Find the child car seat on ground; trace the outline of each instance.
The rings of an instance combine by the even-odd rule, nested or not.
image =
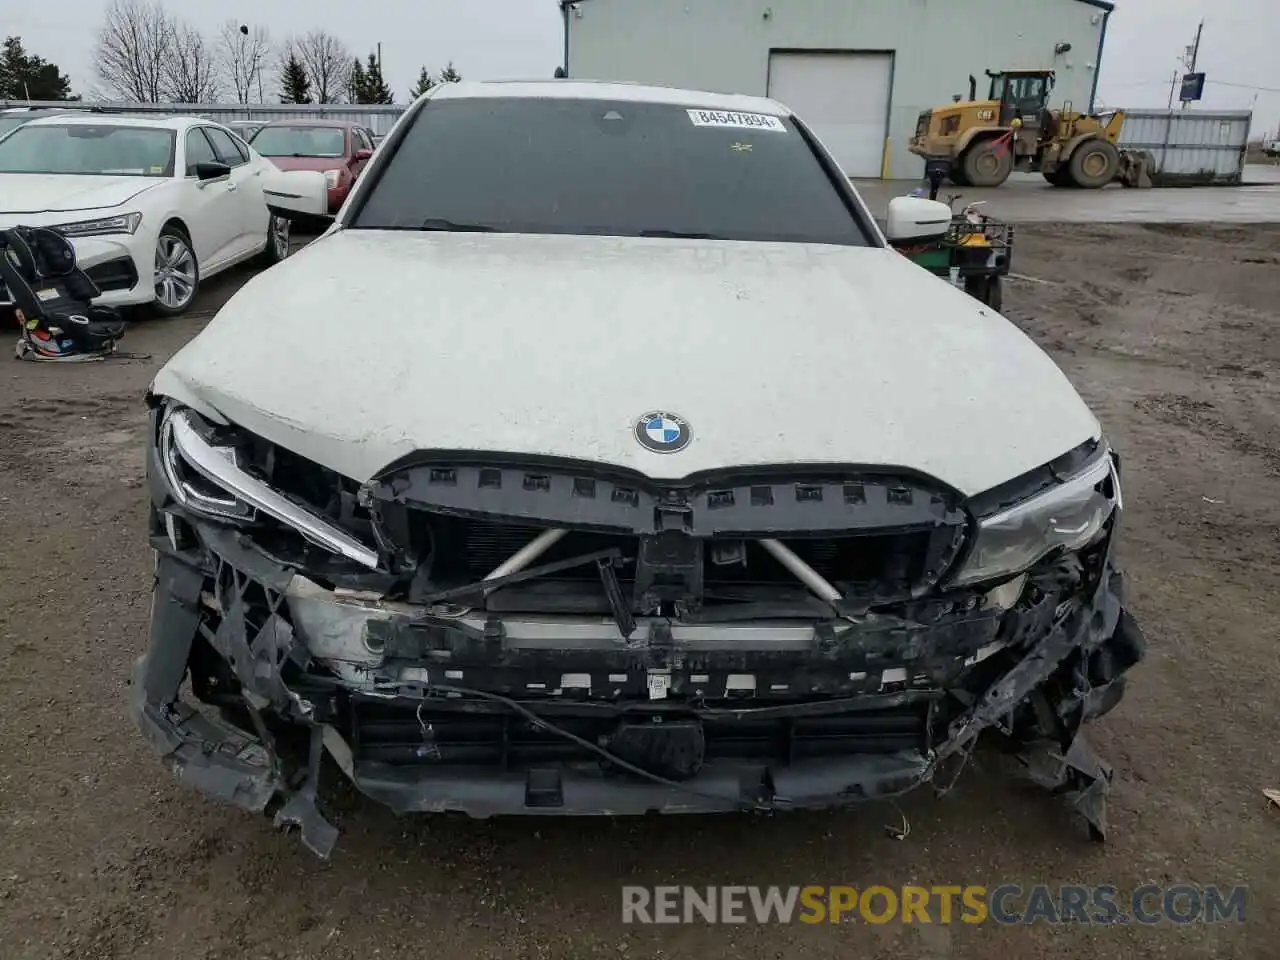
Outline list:
[[[125,323],[116,310],[92,305],[91,301],[101,294],[95,284],[77,265],[74,247],[64,236],[48,228],[18,226],[0,232],[0,282],[8,291],[22,329],[15,354],[20,359],[59,361],[78,361],[102,359],[115,351],[117,341],[123,336]]]

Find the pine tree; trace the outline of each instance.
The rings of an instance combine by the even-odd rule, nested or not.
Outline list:
[[[305,69],[297,57],[291,54],[285,62],[281,75],[281,103],[307,104],[312,102],[310,83]]]
[[[375,54],[370,52],[365,73],[367,79],[366,98],[363,102],[378,104],[390,104],[394,101],[391,92],[382,75],[381,66]]]
[[[451,82],[455,83],[461,81],[462,77],[454,67],[455,66],[451,60],[443,71],[442,69],[440,80],[447,83]]]
[[[410,100],[415,100],[437,85],[437,81],[434,80],[424,65],[420,70],[419,77],[416,84],[410,91]]]
[[[362,63],[358,57],[354,61],[348,83],[348,98],[351,103],[368,103],[369,80]]]
[[[38,56],[27,54],[19,36],[10,36],[4,40],[0,53],[0,99],[35,100],[45,101],[78,99],[70,95],[70,79],[59,71],[58,67]]]

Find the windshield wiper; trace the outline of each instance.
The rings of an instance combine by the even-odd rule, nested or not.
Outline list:
[[[452,232],[499,232],[498,228],[490,225],[458,223],[440,218],[428,218],[422,222],[417,229],[425,231]]]
[[[720,240],[725,238],[714,234],[701,232],[692,232],[671,230],[653,229],[640,231],[638,235],[642,237],[688,239],[711,240]]]

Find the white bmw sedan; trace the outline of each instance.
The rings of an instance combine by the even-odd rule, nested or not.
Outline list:
[[[325,235],[245,288],[155,376],[148,398],[149,541],[158,558],[150,642],[130,688],[132,717],[171,770],[210,795],[300,826],[304,843],[326,856],[337,834],[316,804],[324,751],[363,792],[398,811],[549,815],[797,809],[894,796],[920,783],[952,783],[982,730],[998,729],[1101,836],[1110,769],[1089,750],[1081,728],[1116,705],[1145,641],[1126,605],[1113,547],[1121,512],[1118,462],[1093,415],[1052,360],[1007,320],[904,257],[886,241],[939,242],[952,222],[947,205],[910,197],[891,202],[886,237],[818,137],[783,105],[767,99],[653,87],[561,81],[442,85],[418,100],[396,124]],[[292,728],[312,749],[280,753],[265,730]],[[252,349],[266,320],[284,349]]]
[[[58,116],[32,120],[0,140],[0,229],[18,225],[55,227],[73,241],[80,265],[103,292],[97,303],[110,306],[150,306],[161,315],[180,315],[192,305],[201,282],[227,268],[257,256],[270,264],[289,255],[289,220],[270,212],[263,189],[281,175],[273,165],[223,126],[196,117],[160,118],[88,115]],[[0,304],[8,299],[0,287]]]

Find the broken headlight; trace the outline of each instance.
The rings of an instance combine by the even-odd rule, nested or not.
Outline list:
[[[372,569],[379,569],[378,554],[343,530],[252,474],[242,466],[239,449],[232,443],[219,440],[208,423],[188,408],[174,407],[166,412],[160,426],[158,458],[170,493],[181,506],[192,514],[223,522],[251,522],[261,513],[295,530],[310,542]]]
[[[961,586],[1018,574],[1055,551],[1072,552],[1084,548],[1100,535],[1108,519],[1120,504],[1119,480],[1113,456],[1106,452],[1082,470],[1046,491],[979,521],[974,544],[952,584]]]

